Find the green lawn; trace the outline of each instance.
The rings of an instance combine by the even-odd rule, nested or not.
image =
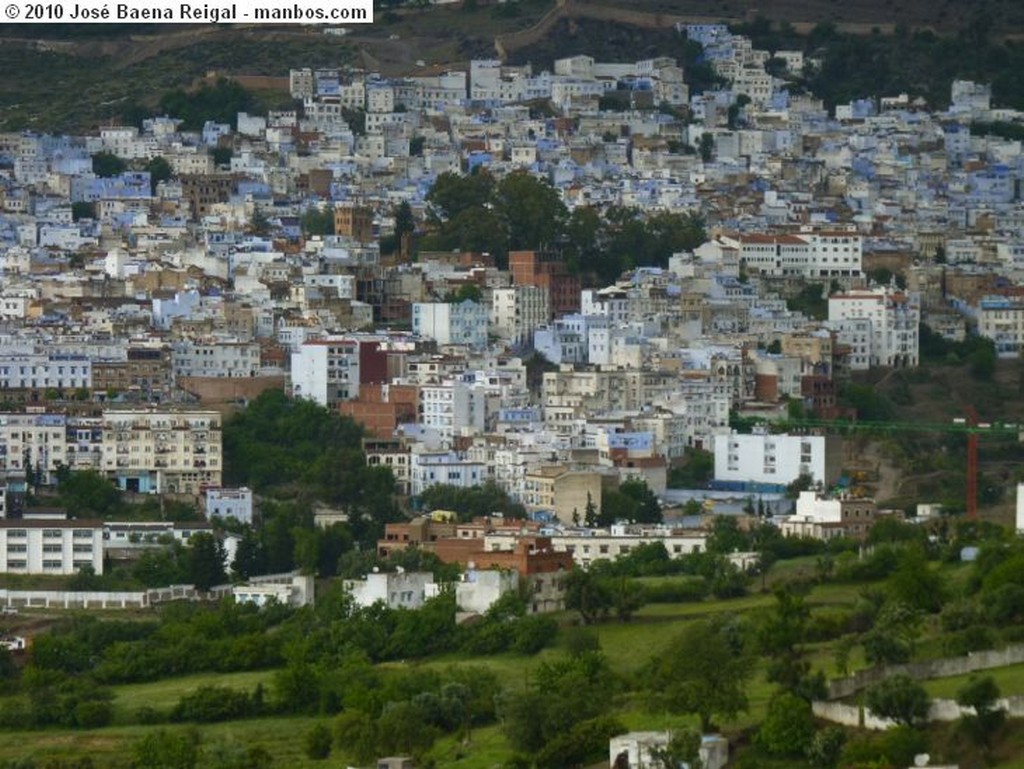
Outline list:
[[[973,675],[981,677],[990,676],[994,679],[1004,696],[1019,695],[1024,694],[1024,663],[1010,666],[983,671],[979,671]],[[931,697],[952,699],[956,697],[956,692],[970,679],[969,674],[955,677],[935,679],[923,683]]]
[[[166,725],[161,727],[139,726],[116,726],[98,730],[64,731],[6,732],[0,742],[0,762],[30,758],[39,763],[89,755],[96,765],[111,769],[128,768],[133,742],[156,728],[178,731],[190,728],[184,725]],[[328,724],[329,719],[280,717],[210,725],[200,729],[202,744],[212,746],[218,743],[265,748],[274,759],[274,766],[301,769],[340,765],[309,761],[303,753],[303,737],[315,723],[322,721]]]

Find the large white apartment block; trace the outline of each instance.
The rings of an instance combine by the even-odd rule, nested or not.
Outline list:
[[[535,330],[546,323],[549,317],[548,290],[535,286],[519,286],[511,288],[496,289],[492,290],[491,319],[491,329],[498,336],[514,345],[531,344]]]
[[[359,343],[339,336],[305,342],[291,356],[291,386],[293,396],[312,400],[323,406],[332,407],[342,401],[354,399],[359,396],[360,368]]]
[[[441,345],[466,345],[472,348],[481,349],[487,346],[489,313],[486,305],[467,300],[460,303],[414,303],[412,310],[412,330],[414,334],[432,339]]]
[[[862,271],[862,239],[858,234],[842,231],[791,234],[756,234],[742,235],[735,239],[722,238],[726,246],[737,247],[741,264],[751,271],[766,275],[783,277],[790,276],[812,279],[859,276]]]
[[[0,356],[0,389],[46,389],[71,390],[92,387],[92,363],[87,356],[63,354],[7,354]]]
[[[977,314],[979,335],[994,342],[997,354],[1001,357],[1018,357],[1024,342],[1024,303],[1009,297],[988,296],[979,301]]]
[[[68,520],[0,519],[0,573],[58,575],[73,574],[85,567],[91,567],[97,575],[103,573],[104,542],[102,525],[100,521]]]
[[[175,377],[248,378],[259,374],[261,362],[259,344],[234,340],[212,340],[202,341],[184,340],[174,344],[172,348],[172,369]]]
[[[829,320],[841,333],[844,325],[851,321],[863,324],[865,320],[870,321],[870,341],[869,366],[916,367],[919,361],[919,338],[920,306],[917,294],[910,294],[885,286],[832,295],[829,299]]]
[[[808,436],[781,434],[734,434],[714,436],[715,479],[719,481],[758,484],[788,485],[803,475],[809,475],[815,483],[829,484],[839,475],[838,465],[841,460],[835,443],[824,436]]]
[[[108,410],[103,413],[103,472],[122,490],[145,493],[165,493],[198,494],[208,487],[220,487],[223,480],[221,415],[214,411],[160,411]]]

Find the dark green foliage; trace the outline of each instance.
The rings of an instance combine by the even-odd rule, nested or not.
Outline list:
[[[525,508],[519,503],[512,501],[506,492],[493,482],[489,481],[482,485],[466,488],[442,484],[438,484],[425,489],[418,499],[424,510],[447,510],[456,512],[462,522],[476,517],[487,516],[498,513],[507,517],[518,518],[525,518]]]
[[[730,719],[748,707],[746,688],[754,669],[754,659],[749,652],[741,628],[718,619],[694,621],[671,643],[667,649],[650,663],[646,679],[653,707],[675,713],[693,713],[699,715],[702,733],[707,733],[712,728],[714,716]]]
[[[573,569],[564,579],[566,609],[579,612],[580,617],[584,624],[591,624],[607,616],[612,608],[614,601],[612,594],[607,585],[591,572],[581,569]]]
[[[155,195],[157,186],[160,182],[168,180],[173,177],[173,171],[169,162],[160,155],[151,159],[146,165],[146,169],[150,174],[150,178],[151,194]]]
[[[823,284],[811,283],[802,287],[798,294],[787,300],[787,308],[794,312],[801,312],[809,318],[821,320],[826,319],[828,315],[828,304],[826,288]]]
[[[756,742],[764,750],[772,755],[788,757],[796,757],[804,755],[811,746],[815,731],[814,718],[809,701],[795,695],[785,692],[773,698],[768,707],[768,712],[757,733]]]
[[[282,391],[269,390],[250,402],[247,408],[227,421],[224,427],[225,483],[248,486],[261,493],[275,492],[294,498],[297,493],[325,501],[348,506],[353,533],[360,541],[373,542],[382,534],[383,523],[397,518],[393,497],[394,483],[390,469],[366,466],[361,446],[362,430],[358,424],[308,400],[290,400]],[[270,571],[289,570],[294,546],[291,541],[287,557],[281,553],[281,547],[270,548],[276,555],[268,554]],[[279,530],[274,536],[283,544],[291,535]],[[284,523],[290,529],[295,523]]]
[[[198,731],[176,732],[161,730],[145,735],[136,742],[133,749],[133,766],[139,769],[193,769],[199,765],[201,740]]]
[[[331,750],[333,740],[331,730],[325,724],[316,724],[306,733],[304,741],[304,751],[307,757],[313,760],[323,760],[329,757]]]
[[[942,575],[937,571],[930,568],[923,551],[920,547],[908,547],[903,550],[900,565],[888,580],[887,588],[893,599],[914,609],[929,613],[937,613],[942,609],[944,601],[948,592]]]
[[[583,766],[607,755],[607,748],[610,738],[626,732],[626,727],[615,717],[606,715],[575,724],[569,731],[555,736],[537,752],[536,766]]]
[[[76,222],[82,219],[96,219],[96,208],[95,203],[84,201],[72,202],[72,219]]]
[[[202,723],[235,720],[255,715],[257,710],[251,696],[247,693],[216,685],[208,685],[200,687],[181,698],[171,712],[171,720],[178,721]]]
[[[114,177],[124,172],[127,168],[127,163],[119,157],[109,152],[102,151],[97,153],[92,156],[92,163],[93,173],[99,177]]]
[[[255,101],[251,93],[238,83],[221,77],[212,85],[204,84],[192,92],[179,88],[167,92],[160,98],[160,108],[163,113],[183,120],[182,130],[200,130],[207,121],[230,124],[233,130],[237,127],[237,113],[242,112],[253,112],[255,108]]]
[[[303,214],[300,221],[302,231],[304,236],[322,236],[334,234],[334,214],[330,207],[321,208],[313,206],[306,210]]]
[[[842,727],[830,726],[816,732],[807,747],[805,753],[812,766],[821,769],[833,769],[838,762],[844,745],[846,741],[846,732]]]
[[[908,676],[901,674],[896,674],[886,678],[868,689],[865,696],[866,705],[877,716],[890,719],[902,725],[912,726],[927,717],[930,705],[930,698],[923,686]]]
[[[1007,715],[997,704],[1001,694],[999,687],[991,676],[977,677],[973,676],[957,693],[956,700],[959,705],[975,710],[973,714],[966,713],[960,718],[963,728],[977,744],[985,747],[989,746],[992,736],[1002,725]]]
[[[514,750],[538,754],[552,744],[561,744],[563,748],[590,752],[596,739],[588,727],[580,726],[573,740],[562,743],[554,743],[572,734],[577,726],[601,716],[611,708],[615,686],[604,657],[597,651],[541,663],[529,688],[521,693],[507,691],[499,700],[499,712],[505,734]],[[595,724],[593,729],[603,735],[605,725]]]
[[[684,458],[684,464],[680,467],[672,468],[669,474],[668,486],[672,488],[704,488],[708,481],[712,479],[714,471],[714,458],[711,452],[700,449],[688,448]]]
[[[208,590],[215,585],[222,584],[226,581],[225,566],[225,556],[223,544],[214,535],[204,532],[193,534],[189,541],[188,554],[188,569],[190,580],[199,590]]]

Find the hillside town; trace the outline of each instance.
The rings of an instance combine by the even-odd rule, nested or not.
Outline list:
[[[876,521],[903,521],[905,509],[885,509],[865,486],[880,462],[854,457],[827,424],[856,417],[838,395],[851,378],[878,368],[913,370],[922,362],[922,334],[956,345],[974,336],[991,341],[998,359],[1018,358],[1024,343],[1024,157],[1020,140],[997,127],[1024,125],[1024,113],[994,108],[988,84],[956,80],[943,110],[899,94],[826,107],[815,95],[792,91],[786,75],[819,65],[800,51],[763,51],[721,24],[680,25],[677,34],[701,46],[714,86],[691,95],[678,60],[600,62],[587,55],[558,59],[550,71],[490,60],[398,79],[347,67],[292,69],[289,89],[297,107],[186,130],[179,115],[152,116],[139,126],[110,125],[89,136],[0,133],[0,575],[102,576],[112,563],[213,532],[228,574],[249,529],[261,525],[260,494],[225,477],[224,422],[271,390],[314,403],[361,425],[366,467],[390,471],[403,516],[384,525],[375,553],[383,561],[413,548],[459,568],[454,590],[461,613],[481,615],[526,583],[528,615],[566,610],[565,574],[622,558],[655,541],[675,560],[708,550],[718,516],[770,523],[786,538],[866,542]],[[161,499],[153,520],[82,519],[36,501],[75,473],[99,475],[132,500]],[[396,568],[344,580],[357,606],[419,609],[448,588],[428,570]],[[146,607],[196,593],[49,594],[11,586],[0,602],[11,609]],[[314,574],[266,572],[211,588],[258,606],[314,604]],[[430,508],[423,496],[437,488],[496,488],[521,510],[521,517]],[[634,732],[611,747],[637,765],[668,737]],[[164,499],[197,505],[204,520],[181,522],[162,517]],[[699,483],[678,482],[672,474],[700,454],[711,464]],[[759,553],[736,548],[725,557],[736,571],[759,574]],[[703,767],[725,766],[729,746],[705,736]],[[315,516],[321,528],[349,520],[350,509],[325,505]],[[935,500],[919,499],[916,521],[939,515]],[[624,245],[616,258],[596,256],[616,238]],[[1017,425],[984,425],[1013,434]]]

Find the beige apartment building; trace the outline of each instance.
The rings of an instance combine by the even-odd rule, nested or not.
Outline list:
[[[220,414],[214,411],[128,410],[108,410],[103,415],[102,471],[122,490],[144,493],[165,493],[198,494],[208,487],[222,486],[222,427]]]

